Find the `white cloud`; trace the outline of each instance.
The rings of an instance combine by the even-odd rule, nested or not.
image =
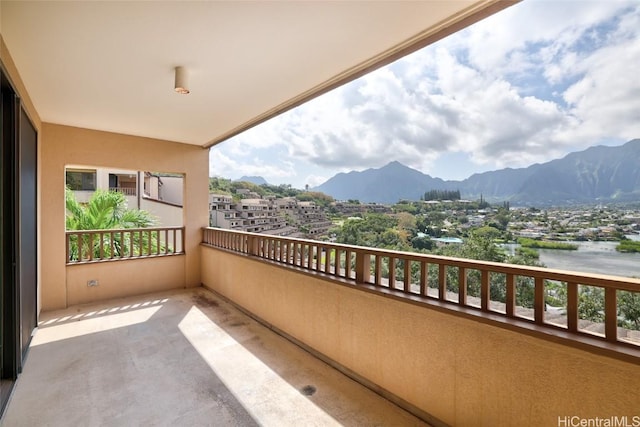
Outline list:
[[[571,151],[613,139],[621,141],[640,136],[640,81],[637,77],[637,66],[640,62],[640,8],[636,1],[542,1],[531,0],[516,5],[462,32],[348,85],[336,90],[230,140],[212,151],[212,172],[226,176],[248,174],[281,179],[288,178],[312,185],[339,171],[381,166],[394,159],[425,172],[444,152],[463,153],[483,168],[518,167],[549,160]],[[318,168],[311,173],[308,167]]]
[[[579,118],[580,125],[572,136],[589,140],[609,138],[631,139],[640,135],[640,82],[637,64],[640,64],[640,40],[638,36],[640,25],[640,6],[634,14],[625,16],[618,31],[612,34],[609,47],[598,50],[582,59],[575,68],[583,77],[565,91],[564,98],[568,104],[573,115]]]
[[[470,62],[478,69],[487,73],[496,73],[501,75],[528,70],[539,65],[538,59],[548,63],[564,52],[568,46],[573,46],[593,26],[607,21],[631,7],[635,7],[638,3],[633,0],[601,0],[597,1],[587,0],[566,0],[562,1],[533,0],[520,3],[477,24],[452,37],[452,48],[467,48]],[[539,56],[534,62],[529,53],[536,44],[546,45],[541,51]]]
[[[296,174],[293,163],[289,161],[281,161],[276,164],[267,164],[264,159],[258,158],[245,158],[237,160],[225,154],[221,148],[217,148],[210,151],[210,174],[213,176],[221,176],[227,178],[237,179],[243,176],[261,176],[271,183],[276,182],[280,182],[284,178],[292,177]]]
[[[305,180],[305,183],[311,188],[316,187],[325,182],[330,178],[326,176],[310,175],[308,175]]]

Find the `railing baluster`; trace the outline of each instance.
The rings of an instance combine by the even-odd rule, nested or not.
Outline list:
[[[438,298],[441,300],[446,300],[446,265],[444,264],[439,264],[439,270],[438,281],[439,279],[438,288]]]
[[[331,262],[331,253],[328,247],[323,247],[325,259],[324,266],[324,272],[330,274],[331,272],[330,264]]]
[[[293,254],[293,250],[294,250],[293,246],[294,244],[290,242],[286,242],[285,251],[285,263],[289,265],[293,265],[293,258],[292,260]]]
[[[72,235],[68,233],[66,234],[65,245],[65,252],[66,262],[68,263],[71,261],[70,256],[70,251],[71,237]]]
[[[114,250],[115,246],[114,239],[114,232],[113,230],[109,230],[108,235],[108,244],[107,248],[109,252],[108,257],[108,259],[113,259],[114,257]]]
[[[293,246],[292,261],[292,265],[297,266],[299,265],[300,256],[300,244],[294,241]]]
[[[173,231],[173,251],[174,253],[178,252],[177,230],[175,228]],[[182,236],[183,232],[181,229],[181,234]]]
[[[375,258],[375,285],[377,286],[381,286],[381,282],[382,276],[381,278],[382,266],[382,258],[380,255],[376,255]]]
[[[299,242],[297,246],[297,265],[304,268],[305,267],[306,259],[305,245],[303,242]]]
[[[168,229],[165,229],[164,232],[164,254],[166,255],[168,252]]]
[[[509,272],[506,276],[506,291],[505,312],[507,317],[515,317],[515,306],[516,302],[515,295],[516,297],[515,286],[515,275]]]
[[[567,327],[570,332],[577,332],[578,328],[578,284],[575,282],[567,282]]]
[[[411,286],[411,261],[405,258],[404,263],[404,292],[408,293],[412,290],[410,288]]]
[[[390,255],[389,260],[389,264],[388,271],[389,269],[388,278],[388,286],[390,289],[394,289],[396,280],[395,274],[396,262],[396,258]]]
[[[535,277],[534,302],[534,319],[535,323],[540,324],[544,324],[544,310],[545,306],[544,289],[544,279],[540,276]]]
[[[322,268],[322,255],[321,246],[319,245],[314,245],[315,247],[315,255],[316,253],[315,260],[316,260],[315,265],[315,270],[319,272]]]
[[[460,265],[458,273],[459,278],[458,279],[459,286],[458,293],[458,303],[462,305],[467,305],[467,278],[466,269]]]
[[[371,258],[368,252],[366,252],[363,250],[356,250],[356,263],[355,267],[356,271],[356,283],[362,284],[366,284],[370,283],[371,279],[370,264]]]
[[[617,295],[616,289],[612,288],[605,288],[605,338],[607,341],[616,342],[617,340]]]
[[[347,249],[345,253],[345,268],[344,277],[348,279],[352,278],[351,277],[351,273],[352,269],[351,267],[352,251],[348,249]]]
[[[490,274],[488,270],[481,270],[481,310],[485,311],[489,311],[490,293]]]
[[[421,261],[420,264],[420,294],[421,296],[425,296],[427,295],[428,273],[428,263]]]
[[[92,261],[93,259],[93,244],[94,242],[93,233],[88,233],[88,248],[89,252],[88,253],[89,261]]]
[[[104,259],[104,232],[100,232],[99,235],[99,240],[100,250],[99,248],[100,259]]]

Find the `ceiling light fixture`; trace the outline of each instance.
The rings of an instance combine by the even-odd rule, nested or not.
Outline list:
[[[175,68],[175,91],[180,94],[189,94],[190,90],[187,87],[186,76],[186,72],[184,67],[179,66]]]

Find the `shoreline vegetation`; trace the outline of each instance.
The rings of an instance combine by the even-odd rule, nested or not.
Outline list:
[[[624,240],[623,240],[616,246],[616,251],[626,253],[640,253],[640,241]]]
[[[555,242],[539,240],[536,240],[528,238],[518,238],[517,241],[523,248],[540,249],[545,249],[568,250],[578,250],[578,245],[570,243]]]

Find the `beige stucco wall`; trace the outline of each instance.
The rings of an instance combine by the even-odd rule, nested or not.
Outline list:
[[[202,246],[202,284],[227,297],[269,323],[331,359],[447,424],[482,426],[557,426],[559,416],[601,417],[639,415],[640,397],[637,388],[640,383],[640,370],[638,366],[472,320],[351,288],[226,252]]]
[[[66,277],[67,302],[68,306],[114,298],[162,291],[185,286],[185,256],[170,256],[135,260],[117,261],[68,266],[66,270],[67,278]],[[98,280],[98,286],[90,287],[86,286],[88,280]]]
[[[163,184],[162,187],[162,200],[174,204],[183,205],[183,200],[182,196],[184,183],[183,184],[184,179],[180,177],[163,176],[161,179]]]
[[[208,225],[208,151],[198,146],[79,128],[43,123],[41,133],[40,182],[42,214],[41,219],[41,287],[42,309],[47,310],[61,308],[67,306],[67,269],[65,265],[65,246],[64,170],[66,165],[91,165],[99,167],[133,170],[160,170],[168,172],[185,174],[185,185],[183,217],[185,228],[185,260],[180,272],[184,278],[175,287],[200,285],[200,253],[198,246],[201,240],[201,227]],[[115,268],[115,264],[105,264]],[[121,279],[126,282],[126,276]]]
[[[15,89],[18,93],[21,99],[21,102],[37,131],[39,131],[42,123],[40,117],[33,104],[14,63],[10,53],[0,33],[0,62],[7,73]]]
[[[167,227],[172,226],[183,226],[183,221],[184,209],[180,207],[167,204],[143,197],[140,201],[141,209],[146,210],[157,218],[158,222],[157,226],[163,226]]]
[[[200,254],[197,247],[201,239],[201,227],[208,225],[208,151],[200,147],[165,141],[51,124],[42,122],[32,102],[5,44],[0,34],[0,61],[21,98],[22,102],[38,133],[38,311],[65,307],[67,303],[67,282],[64,252],[64,169],[65,165],[89,165],[97,167],[118,168],[129,170],[159,170],[165,172],[181,173],[185,175],[183,221],[185,226],[186,254],[180,274],[184,279],[177,282],[176,287],[200,285]],[[170,278],[175,276],[173,271],[165,275]]]

